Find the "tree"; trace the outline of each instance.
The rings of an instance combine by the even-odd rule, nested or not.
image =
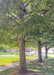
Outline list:
[[[26,8],[27,2],[27,1],[22,0],[24,1],[18,0],[11,1],[7,0],[8,1],[5,0],[4,3],[6,9],[6,13],[5,14],[11,19],[7,19],[9,20],[7,28],[9,28],[11,31],[15,29],[16,31],[17,27],[19,30],[19,28],[22,24],[22,21],[21,21],[24,17],[25,14],[26,16],[26,11],[25,6]],[[21,36],[21,31],[19,35],[18,34],[19,39],[19,43],[20,55],[20,71],[22,72],[26,71],[26,64],[25,51],[25,38],[23,34],[23,32]],[[19,21],[16,21],[16,17],[17,19]],[[14,8],[11,7],[14,6]],[[17,26],[15,26],[16,23]],[[15,13],[14,11],[15,8]],[[16,15],[17,13],[17,17]],[[26,2],[26,5],[25,4]],[[11,26],[11,27],[10,28],[10,26]],[[17,30],[17,32],[18,32],[18,31]],[[23,35],[23,36],[22,37],[22,35]]]
[[[53,42],[49,42],[49,44],[48,45],[45,45],[45,58],[47,59],[48,58],[48,55],[47,54],[48,54],[48,51],[52,47],[54,46],[54,43]],[[49,45],[49,46],[48,45]],[[48,46],[48,47],[47,46]]]
[[[51,11],[50,5],[51,7],[51,3],[49,3],[54,1],[50,0],[52,1],[44,1],[46,0],[42,1],[44,0],[39,1],[37,0],[33,1],[29,0],[16,0],[12,1],[12,0],[11,1],[9,0],[5,1],[7,0],[3,0],[6,2],[4,2],[5,10],[6,10],[5,15],[8,16],[8,24],[7,22],[8,26],[5,26],[9,29],[7,30],[11,30],[15,35],[17,32],[19,41],[20,56],[20,71],[22,72],[26,71],[26,67],[25,52],[25,39],[31,38],[35,39],[34,38],[36,39],[38,44],[39,57],[40,61],[39,59],[40,63],[42,61],[41,52],[41,46],[42,40],[40,39],[44,39],[45,36],[43,36],[47,33],[45,32],[48,31],[48,27],[49,27],[52,25],[48,26],[50,25],[48,24],[50,20],[49,21],[49,16],[45,14],[47,13],[50,8]],[[52,7],[53,9],[53,4]],[[22,59],[23,57],[23,61]]]

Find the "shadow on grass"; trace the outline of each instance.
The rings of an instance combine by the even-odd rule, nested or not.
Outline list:
[[[54,75],[54,59],[46,59],[48,60],[44,59],[44,62],[40,63],[37,61],[35,61],[28,63],[27,68],[34,70],[41,73],[48,73],[50,75],[49,73],[52,73]]]
[[[33,61],[27,64],[28,72],[24,73],[19,73],[19,65],[18,67],[6,70],[7,71],[0,72],[0,75],[54,75],[54,59],[44,59],[44,62],[41,63],[37,61]]]

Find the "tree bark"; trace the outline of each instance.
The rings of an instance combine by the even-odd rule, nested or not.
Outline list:
[[[48,51],[47,46],[45,46],[45,57],[47,60],[48,56],[47,55]]]
[[[25,38],[23,38],[20,34],[18,38],[19,38],[19,48],[20,60],[20,72],[24,72],[22,73],[26,72],[26,63],[25,50]]]
[[[38,41],[38,56],[39,62],[42,62],[42,58],[41,47],[41,41]]]

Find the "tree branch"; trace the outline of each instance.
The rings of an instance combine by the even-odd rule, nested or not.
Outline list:
[[[47,50],[51,48],[53,45],[54,47],[54,44],[50,46],[47,48]]]
[[[36,44],[38,44],[33,42],[34,41],[27,41],[25,42],[30,42]]]
[[[41,14],[45,15],[48,11],[48,9],[45,9],[43,13]]]
[[[48,42],[44,42],[40,45],[42,46],[47,43],[50,43]]]
[[[35,38],[29,38],[25,41],[32,39],[37,41],[37,42],[39,41]]]

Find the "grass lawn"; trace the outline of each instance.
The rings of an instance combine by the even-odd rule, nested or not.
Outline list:
[[[0,66],[7,65],[15,61],[19,61],[19,56],[11,56],[13,57],[9,56],[4,56],[6,57],[1,56],[0,59]]]
[[[35,72],[40,74],[38,75],[54,75],[54,59],[46,59],[48,60],[44,59],[44,62],[40,63],[36,61],[38,60],[34,61],[33,61],[27,64],[28,71],[29,70],[34,71]],[[5,70],[7,71],[0,72],[0,75],[19,75],[18,72],[18,68],[20,67],[16,67],[16,68]],[[31,73],[31,75],[32,75],[32,74]],[[36,75],[36,74],[35,73],[35,75]]]
[[[54,63],[54,59],[44,59],[44,62],[40,63],[36,61],[31,62],[27,64],[28,69],[30,69],[37,72],[42,73],[49,73],[46,75],[50,75],[50,73],[53,73],[53,74],[54,75]],[[31,66],[32,66],[32,67],[31,68]],[[52,75],[52,74],[51,74],[51,75]]]
[[[15,55],[17,56],[6,56],[4,57],[0,56],[0,66],[7,65],[17,61],[19,61],[19,55]],[[37,58],[35,57],[26,56],[26,59],[28,59]]]
[[[13,54],[18,55],[19,55],[19,52],[14,52],[16,53],[12,52],[0,52],[0,55],[15,55]]]

